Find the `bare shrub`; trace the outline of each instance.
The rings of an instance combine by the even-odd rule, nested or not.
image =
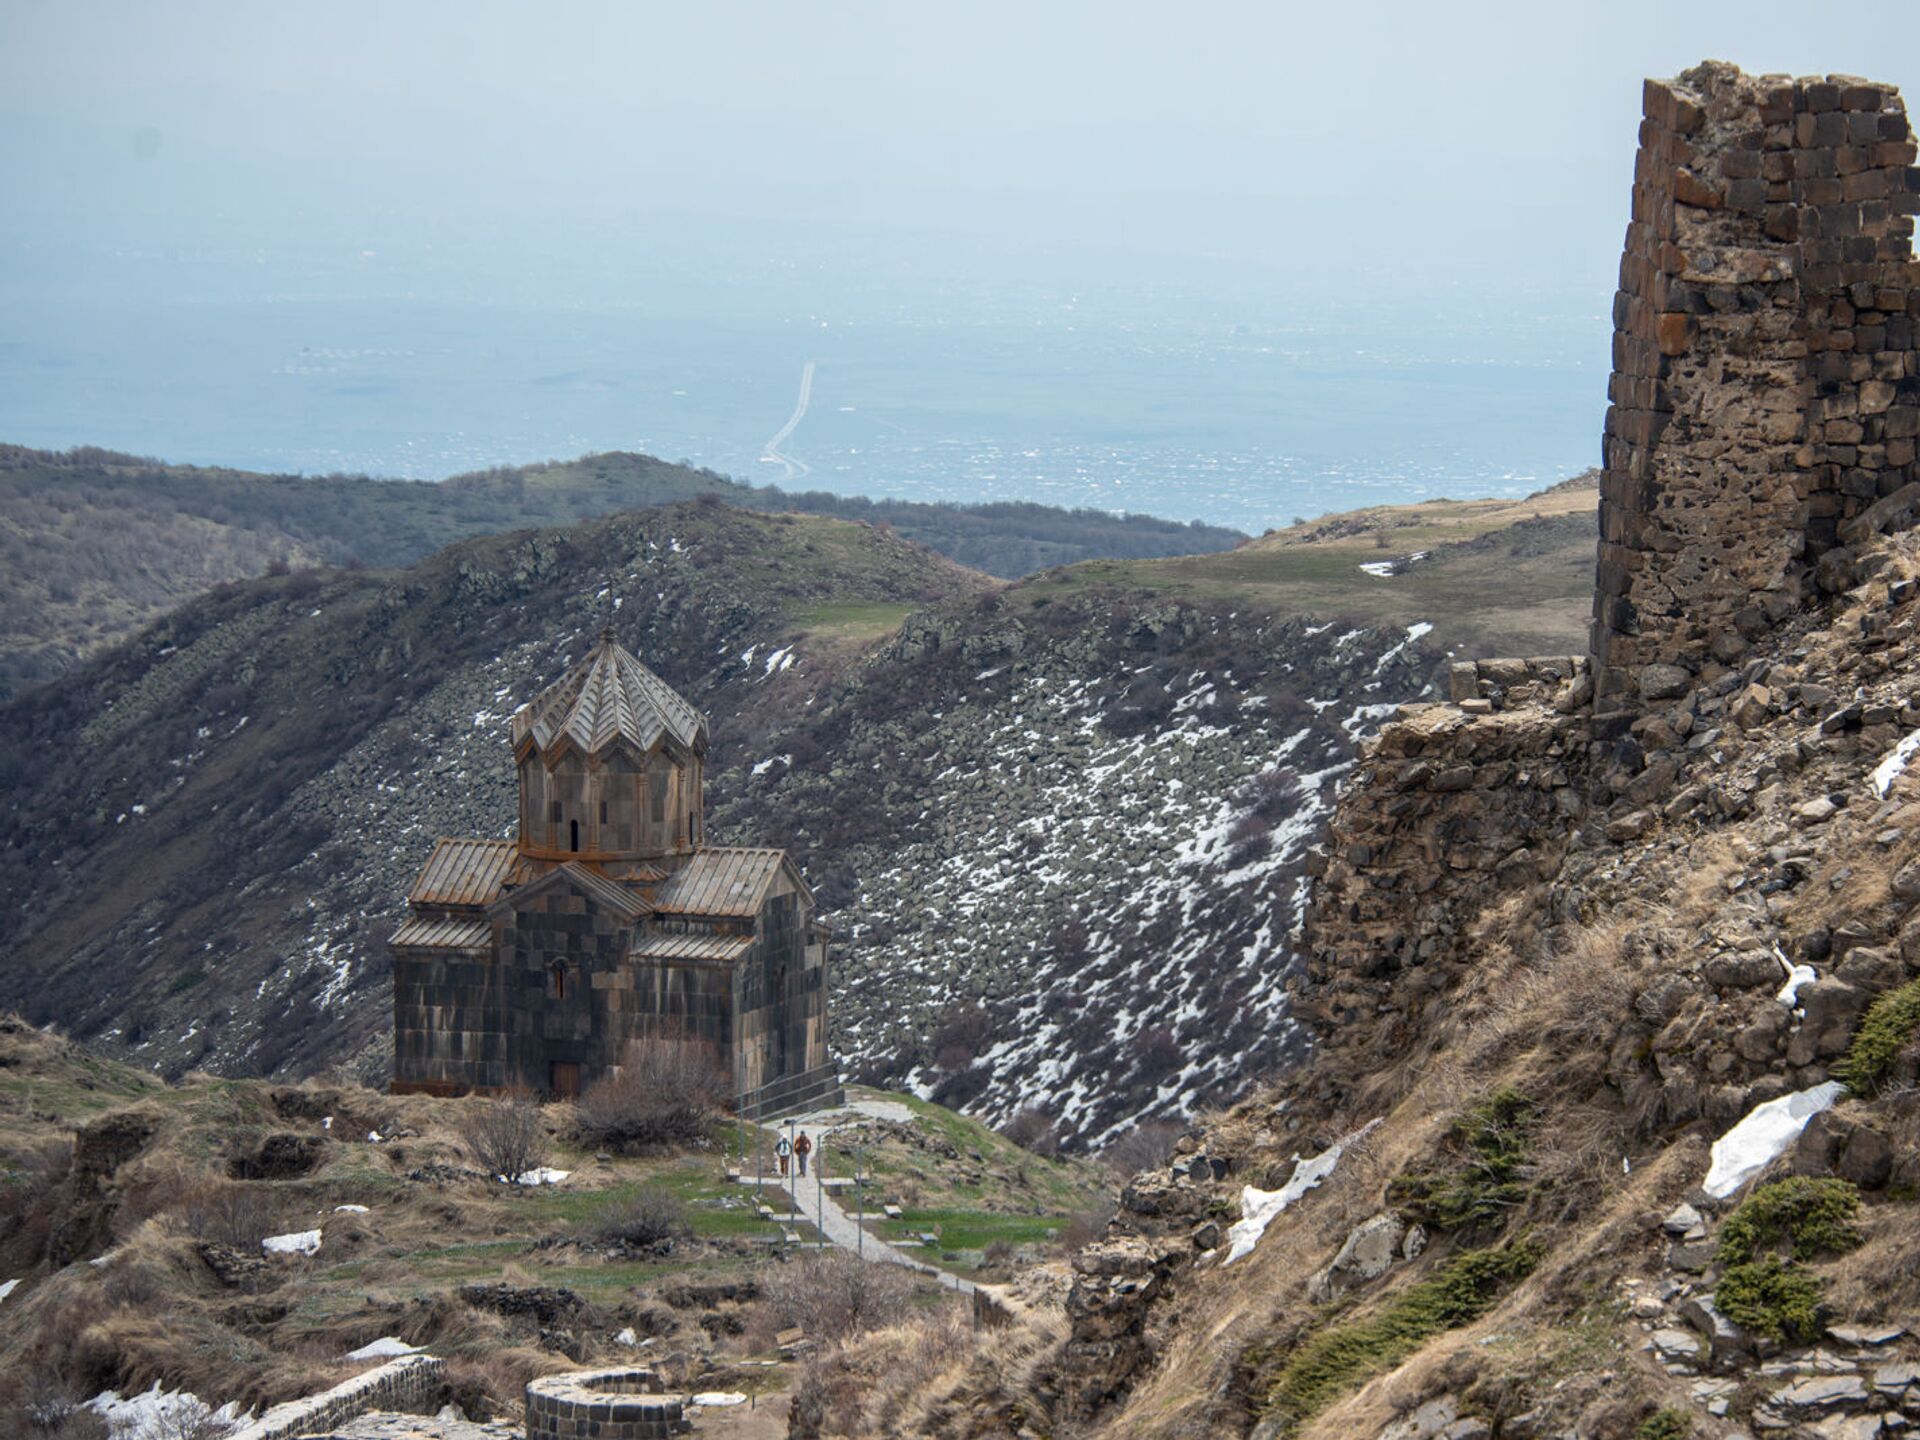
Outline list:
[[[990,1087],[992,1076],[988,1067],[970,1064],[965,1067],[945,1074],[934,1087],[932,1098],[938,1104],[954,1110],[963,1110]]]
[[[790,1434],[799,1437],[818,1437],[851,1434],[858,1417],[863,1387],[860,1377],[851,1374],[836,1357],[812,1360],[803,1372],[790,1403]]]
[[[72,1391],[49,1376],[42,1375],[23,1383],[0,1411],[0,1424],[4,1425],[6,1434],[38,1440],[108,1440],[109,1428],[104,1419],[86,1406]]]
[[[593,1239],[603,1244],[641,1250],[665,1251],[692,1233],[683,1204],[678,1196],[662,1187],[644,1185],[631,1192],[609,1200],[593,1215],[588,1232]]]
[[[1618,913],[1575,933],[1559,952],[1518,967],[1496,1000],[1486,1021],[1469,1039],[1466,1055],[1469,1065],[1491,1072],[1532,1050],[1552,1060],[1549,1070],[1564,1070],[1560,1060],[1567,1056],[1604,1056],[1628,1015],[1641,967],[1635,939],[1648,922],[1641,916]]]
[[[1265,857],[1272,849],[1273,823],[1258,813],[1248,813],[1237,820],[1229,831],[1227,868],[1238,869]]]
[[[1155,1081],[1162,1080],[1179,1069],[1185,1058],[1184,1049],[1169,1027],[1153,1026],[1143,1030],[1134,1038],[1135,1073],[1144,1079]]]
[[[1047,952],[1052,956],[1055,966],[1071,973],[1078,970],[1087,957],[1090,939],[1086,926],[1078,917],[1069,916],[1056,924],[1049,933],[1046,943]]]
[[[930,1037],[929,1047],[942,1069],[963,1070],[990,1044],[994,1030],[992,1018],[983,1006],[974,1001],[954,1009]]]
[[[979,1341],[965,1304],[946,1303],[933,1312],[875,1337],[872,1343],[886,1357],[865,1399],[869,1433],[881,1435],[927,1434],[929,1418],[943,1406],[955,1384],[961,1382]]]
[[[525,1093],[517,1093],[470,1103],[458,1129],[467,1152],[486,1173],[510,1183],[520,1176],[541,1167],[549,1154],[549,1144],[538,1105]]]
[[[915,1286],[911,1272],[898,1265],[868,1262],[839,1250],[818,1252],[782,1267],[774,1267],[761,1281],[762,1298],[782,1328],[797,1326],[815,1341],[840,1339],[899,1322],[910,1313]]]
[[[196,1399],[183,1401],[147,1418],[132,1433],[131,1440],[223,1440],[238,1428],[236,1423],[219,1417],[211,1407]]]
[[[245,1252],[257,1251],[262,1239],[281,1230],[285,1207],[279,1194],[266,1186],[177,1173],[154,1187],[159,1193],[150,1196],[151,1214],[171,1213],[191,1236],[199,1240]],[[132,1221],[132,1214],[116,1216],[117,1221]]]
[[[727,1072],[714,1045],[695,1037],[664,1035],[630,1043],[618,1071],[591,1085],[576,1105],[576,1124],[581,1143],[624,1154],[704,1140],[730,1095]]]
[[[1174,1144],[1181,1132],[1181,1126],[1171,1121],[1160,1119],[1147,1119],[1137,1123],[1102,1151],[1101,1158],[1119,1177],[1126,1178],[1141,1170],[1157,1168],[1168,1162]]]
[[[1060,1151],[1060,1141],[1054,1121],[1039,1107],[1026,1107],[1014,1115],[999,1132],[1004,1138],[1033,1154],[1048,1158],[1057,1157]]]
[[[1250,815],[1267,822],[1269,829],[1296,814],[1308,798],[1297,773],[1283,768],[1273,768],[1250,775],[1233,793],[1231,798],[1235,805],[1248,811]]]

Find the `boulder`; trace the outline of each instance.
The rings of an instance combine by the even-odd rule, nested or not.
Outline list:
[[[1768,723],[1771,718],[1772,695],[1768,687],[1760,684],[1750,684],[1736,697],[1729,710],[1732,720],[1744,729],[1756,729]]]
[[[1668,1213],[1662,1221],[1662,1227],[1670,1235],[1683,1236],[1703,1223],[1702,1215],[1696,1208],[1683,1202]]]
[[[1892,1177],[1894,1154],[1892,1146],[1886,1136],[1868,1126],[1860,1125],[1854,1127],[1844,1140],[1834,1165],[1835,1173],[1864,1190],[1876,1190],[1884,1187]]]
[[[1668,1328],[1654,1330],[1651,1341],[1655,1354],[1663,1364],[1693,1366],[1705,1357],[1706,1348],[1703,1343],[1692,1331]]]
[[[1791,1174],[1803,1176],[1823,1176],[1832,1174],[1850,1127],[1829,1110],[1813,1115],[1794,1142],[1788,1154],[1788,1169]]]
[[[1357,1284],[1363,1284],[1380,1276],[1392,1266],[1407,1231],[1406,1225],[1392,1213],[1382,1213],[1372,1217],[1351,1231],[1331,1263],[1311,1280],[1309,1293],[1317,1302],[1328,1300]]]
[[[1379,1440],[1436,1440],[1460,1419],[1458,1399],[1450,1395],[1444,1395],[1428,1401],[1379,1432]]]
[[[1851,950],[1835,968],[1833,978],[1854,987],[1871,998],[1903,984],[1907,976],[1904,965],[1886,950],[1872,946],[1862,946]]]
[[[1693,675],[1680,666],[1666,664],[1652,664],[1641,667],[1636,681],[1642,698],[1651,701],[1677,698],[1683,695],[1693,686]]]
[[[1716,1371],[1725,1372],[1737,1369],[1753,1360],[1755,1349],[1753,1338],[1718,1310],[1714,1294],[1701,1294],[1687,1298],[1680,1307],[1681,1317],[1699,1333],[1707,1345],[1709,1366]]]
[[[1617,843],[1624,843],[1638,838],[1647,833],[1654,825],[1656,819],[1651,812],[1645,809],[1632,811],[1608,822],[1605,833],[1608,839]]]
[[[1790,1415],[1820,1415],[1864,1408],[1871,1397],[1865,1381],[1857,1374],[1809,1377],[1796,1382],[1774,1393],[1765,1404],[1774,1411]]]
[[[1756,950],[1733,954],[1720,954],[1708,960],[1701,970],[1706,981],[1717,989],[1751,989],[1767,986],[1777,988],[1782,972],[1778,962],[1769,952]]]
[[[1856,1025],[1866,1008],[1869,997],[1862,991],[1838,979],[1821,979],[1801,988],[1797,997],[1804,1013],[1803,1031],[1815,1037],[1815,1056],[1830,1057],[1844,1054],[1849,1047]]]
[[[1734,1048],[1744,1058],[1754,1064],[1770,1064],[1778,1055],[1781,1041],[1789,1025],[1788,1018],[1780,1008],[1771,1006],[1735,1035]],[[1780,974],[1776,966],[1775,978]]]

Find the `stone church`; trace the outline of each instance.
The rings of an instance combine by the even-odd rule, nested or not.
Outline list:
[[[693,1037],[710,1043],[728,1067],[742,1113],[761,1118],[837,1101],[840,1091],[826,1048],[827,938],[804,880],[784,850],[709,846],[705,838],[703,783],[710,736],[706,718],[617,642],[609,628],[578,666],[512,716],[511,735],[519,782],[518,840],[439,839],[409,894],[410,915],[393,936],[396,1092],[493,1093],[517,1089],[566,1098],[616,1068],[634,1040]]]

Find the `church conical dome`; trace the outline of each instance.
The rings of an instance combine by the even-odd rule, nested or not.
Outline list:
[[[565,676],[515,713],[512,719],[512,742],[518,751],[530,736],[538,750],[547,755],[564,741],[591,757],[602,753],[617,740],[624,740],[644,755],[665,735],[703,755],[708,745],[707,718],[620,644],[609,626],[586,657]]]

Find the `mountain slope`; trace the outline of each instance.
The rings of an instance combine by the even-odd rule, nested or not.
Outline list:
[[[1108,1138],[1140,1117],[1239,1092],[1252,1069],[1285,1065],[1300,1045],[1283,1012],[1307,837],[1372,716],[1419,691],[1449,642],[1474,630],[1473,610],[1388,626],[1341,621],[1343,585],[1320,575],[1311,588],[1331,619],[1271,612],[1256,597],[1182,598],[1159,587],[1156,562],[1068,569],[1000,588],[881,529],[697,502],[586,525],[462,543],[405,573],[308,572],[227,587],[0,713],[0,768],[13,797],[1,847],[0,1000],[158,1070],[299,1073],[358,1054],[378,1073],[391,1014],[384,945],[407,884],[436,834],[508,834],[515,808],[505,716],[555,675],[616,599],[622,637],[714,718],[709,817],[716,840],[788,845],[804,864],[841,939],[833,1004],[839,1056],[861,1075],[916,1086],[997,1119],[1039,1104],[1082,1144]],[[1524,526],[1435,553],[1432,573],[1498,574],[1530,541]],[[1393,586],[1337,558],[1364,596]],[[1590,538],[1565,563],[1590,565]]]
[[[410,564],[459,538],[529,526],[556,525],[707,495],[750,509],[811,513],[892,526],[903,534],[976,569],[1007,577],[1092,556],[1166,555],[1227,548],[1246,538],[1231,530],[1094,511],[1011,504],[951,506],[784,492],[739,484],[712,472],[619,452],[471,474],[436,483],[371,480],[363,476],[292,477],[178,466],[92,449],[52,453],[0,445],[0,697],[61,672],[78,659],[219,582],[315,562],[385,566]]]
[[[4,989],[36,1016],[150,1051],[165,1069],[192,1062],[262,1068],[339,1054],[387,1023],[382,939],[398,892],[437,833],[497,833],[512,815],[466,779],[506,765],[503,715],[618,603],[622,630],[669,679],[716,709],[765,671],[733,656],[800,630],[801,619],[831,600],[821,653],[835,655],[846,610],[903,612],[945,595],[976,593],[988,582],[886,532],[837,521],[756,515],[709,502],[558,530],[469,541],[400,576],[358,572],[301,573],[229,588],[194,603],[105,658],[9,707],[4,770],[12,807],[5,843]]]

